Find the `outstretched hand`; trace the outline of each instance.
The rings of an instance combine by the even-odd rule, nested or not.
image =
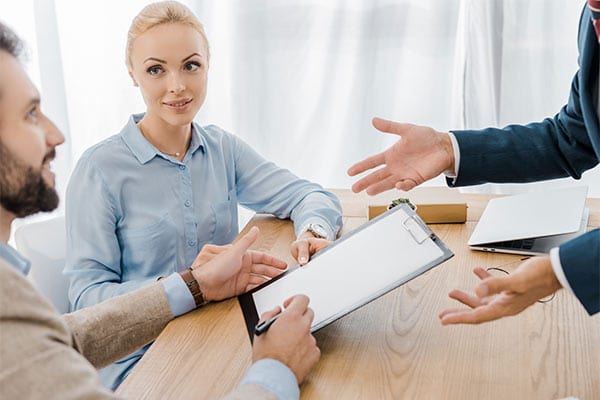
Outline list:
[[[475,296],[456,289],[449,293],[450,297],[470,307],[469,309],[457,308],[444,310],[438,315],[443,325],[454,324],[478,324],[518,314],[539,300],[552,294],[561,288],[552,268],[549,256],[530,258],[522,264],[511,274],[503,277],[493,277],[486,271],[481,268],[477,268],[473,271],[482,281],[475,287]]]
[[[286,269],[287,265],[284,261],[271,256],[263,252],[248,250],[258,237],[259,229],[254,226],[250,231],[227,249],[214,257],[203,265],[195,267],[192,272],[200,287],[206,300],[212,301],[224,299],[241,294],[278,275]]]
[[[426,181],[435,177],[445,171],[454,171],[454,155],[451,141],[448,134],[439,132],[431,128],[404,123],[395,122],[378,118],[373,118],[373,126],[380,131],[397,135],[401,138],[393,145],[383,152],[372,156],[357,163],[348,169],[348,175],[354,176],[377,167],[382,166],[361,179],[352,186],[352,190],[357,193],[366,189],[367,194],[374,195],[393,188],[405,191],[410,190]]]

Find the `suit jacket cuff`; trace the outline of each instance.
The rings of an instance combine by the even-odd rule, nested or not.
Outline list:
[[[590,315],[600,312],[600,229],[596,229],[561,245],[559,251],[561,265],[567,280],[574,293]]]

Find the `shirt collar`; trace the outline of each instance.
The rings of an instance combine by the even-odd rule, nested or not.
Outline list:
[[[131,115],[126,125],[120,133],[125,143],[141,164],[145,164],[155,157],[158,156],[171,161],[172,158],[162,153],[151,144],[143,135],[137,125],[146,113],[140,113]],[[205,142],[203,137],[204,129],[194,122],[192,124],[192,134],[189,151],[184,159],[184,164],[187,159],[199,149],[205,152]]]
[[[0,258],[5,260],[15,268],[25,275],[27,275],[30,269],[31,264],[30,261],[23,256],[14,249],[6,244],[0,242]]]

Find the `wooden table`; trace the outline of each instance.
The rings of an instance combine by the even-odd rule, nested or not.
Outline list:
[[[573,295],[562,289],[550,303],[536,305],[517,316],[478,326],[441,326],[437,316],[441,310],[458,305],[446,295],[453,288],[471,290],[478,280],[471,272],[475,266],[489,267],[514,262],[504,268],[513,269],[520,256],[468,251],[466,243],[491,195],[465,194],[468,207],[467,224],[429,225],[455,254],[454,258],[323,329],[315,334],[322,352],[322,359],[301,388],[302,399],[553,399],[570,396],[586,399],[600,398],[600,314],[590,318]],[[217,399],[238,384],[251,362],[251,349],[242,314],[236,298],[211,305],[176,319],[170,323],[118,390],[119,394],[132,399]],[[248,224],[260,226],[261,236],[255,248],[273,253],[293,263],[289,253],[289,244],[293,236],[291,222],[258,215]],[[372,198],[345,190],[336,190],[344,209],[344,234],[365,222],[366,204],[384,204],[399,193]],[[591,211],[589,227],[600,227],[600,199],[587,199],[587,205]],[[420,193],[435,199],[448,193],[448,188],[423,188]]]

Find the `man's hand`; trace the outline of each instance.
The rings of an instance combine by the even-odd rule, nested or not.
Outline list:
[[[297,382],[301,384],[320,358],[320,351],[316,344],[316,340],[310,332],[310,328],[315,314],[312,309],[308,308],[309,298],[304,295],[297,295],[287,300],[284,304],[285,309],[267,332],[254,338],[253,353],[253,361],[255,362],[261,359],[269,358],[277,360],[288,366],[296,376]],[[280,312],[280,307],[265,313],[261,317],[261,321],[269,319]]]
[[[432,128],[374,118],[373,126],[380,131],[400,136],[399,140],[385,151],[360,161],[349,168],[348,175],[353,176],[380,166],[384,166],[362,178],[352,186],[352,190],[357,193],[366,189],[367,194],[374,195],[393,188],[408,191],[428,180],[433,178],[445,171],[454,170],[454,154],[449,134],[436,131]]]
[[[221,246],[217,245],[207,244],[202,247],[202,249],[198,254],[191,267],[193,269],[201,266],[211,260],[216,256],[230,249],[232,245],[230,244]]]
[[[301,234],[291,245],[291,255],[297,260],[300,265],[305,265],[313,255],[328,246],[331,242],[327,239],[317,238],[309,232],[307,231]]]
[[[285,262],[262,252],[248,250],[258,237],[259,231],[257,227],[253,227],[250,231],[229,248],[214,257],[203,265],[195,267],[192,272],[199,284],[205,299],[211,301],[220,300],[241,294],[261,284],[267,280],[280,274],[288,266]]]
[[[516,315],[539,300],[552,294],[561,288],[552,268],[549,256],[530,258],[522,264],[511,274],[503,277],[493,277],[486,271],[477,267],[474,272],[482,281],[475,288],[476,295],[471,295],[459,290],[455,290],[449,293],[450,297],[470,307],[470,309],[447,309],[440,313],[439,317],[443,325],[464,323],[469,324],[477,324],[498,319],[507,316]]]

